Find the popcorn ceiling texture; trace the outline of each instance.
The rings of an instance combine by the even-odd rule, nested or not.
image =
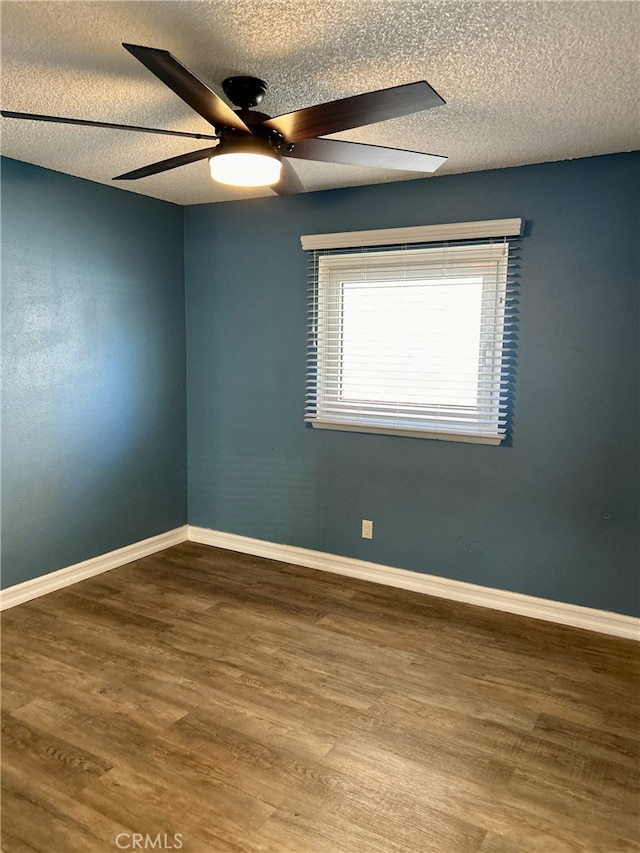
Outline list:
[[[1,10],[1,104],[3,109],[207,133],[211,127],[120,46],[125,41],[166,49],[222,96],[221,79],[236,73],[265,78],[270,89],[260,109],[272,115],[355,94],[426,78],[448,103],[444,107],[335,135],[342,139],[446,155],[449,159],[437,174],[459,173],[632,150],[640,147],[640,4],[636,2],[465,2],[425,2],[418,0],[225,0],[190,2],[3,2]],[[116,174],[207,145],[197,140],[1,119],[3,155],[108,185]],[[118,186],[123,189],[185,205],[273,194],[269,191],[223,188],[210,180],[206,160],[167,173]],[[290,161],[309,190],[421,178],[422,174]]]

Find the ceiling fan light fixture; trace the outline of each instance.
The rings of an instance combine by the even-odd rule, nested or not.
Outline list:
[[[229,139],[222,141],[209,160],[209,164],[212,180],[232,186],[249,187],[271,186],[280,180],[282,166],[281,159],[266,139],[248,136]]]
[[[192,163],[208,160],[212,177],[216,182],[239,187],[272,187],[276,194],[283,196],[306,191],[293,167],[284,164],[284,158],[425,173],[432,173],[445,161],[445,157],[400,149],[325,138],[333,134],[427,110],[445,103],[435,90],[424,80],[351,96],[305,108],[272,118],[252,108],[261,102],[268,85],[259,78],[244,76],[226,78],[221,84],[229,100],[240,109],[234,110],[166,50],[123,42],[125,49],[215,129],[215,135],[35,114],[0,110],[0,114],[6,118],[105,128],[213,140],[219,144],[161,160],[114,177],[113,181],[130,181],[157,175]]]

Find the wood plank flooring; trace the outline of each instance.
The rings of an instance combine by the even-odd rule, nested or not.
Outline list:
[[[14,608],[3,613],[3,744],[2,851],[6,853],[99,853],[124,849],[180,849],[188,853],[614,853],[640,852],[639,767],[640,658],[635,643],[188,543]]]

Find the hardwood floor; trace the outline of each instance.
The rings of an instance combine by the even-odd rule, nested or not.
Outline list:
[[[612,853],[640,850],[639,714],[640,660],[635,643],[193,544],[184,544],[4,612],[3,617],[3,749],[2,850],[6,853],[90,853],[123,849],[181,849],[187,853]]]

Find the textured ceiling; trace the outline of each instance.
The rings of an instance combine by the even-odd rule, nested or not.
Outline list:
[[[317,103],[425,78],[447,102],[443,107],[339,134],[335,138],[447,155],[449,159],[437,174],[458,173],[640,149],[640,4],[636,2],[480,2],[413,0],[219,0],[208,2],[26,2],[7,0],[0,5],[2,109],[207,133],[212,128],[120,46],[124,41],[168,50],[220,95],[222,78],[238,73],[264,78],[271,87],[260,109],[273,116]],[[2,154],[108,185],[117,174],[207,145],[199,141],[119,131],[2,119]],[[269,191],[224,188],[210,181],[206,160],[156,176],[116,185],[123,189],[183,204],[212,202],[273,194]],[[350,167],[290,160],[308,189],[313,190],[425,177],[411,173]]]

